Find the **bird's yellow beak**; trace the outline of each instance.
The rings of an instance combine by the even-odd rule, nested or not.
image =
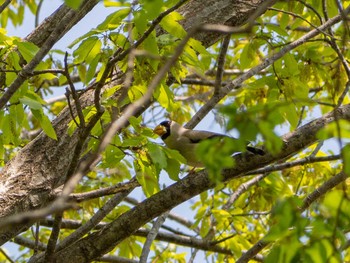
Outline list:
[[[165,127],[163,125],[159,125],[155,127],[153,131],[154,133],[160,136],[164,135],[167,131]]]

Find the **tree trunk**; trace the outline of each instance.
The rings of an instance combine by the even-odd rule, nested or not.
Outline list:
[[[41,133],[27,145],[9,162],[3,170],[0,179],[1,196],[0,201],[0,218],[28,211],[47,206],[50,201],[54,190],[65,182],[66,178],[79,137],[78,131],[69,136],[67,130],[68,124],[72,119],[68,108],[65,108],[59,116],[52,122],[59,140],[54,140]],[[182,6],[179,10],[185,19],[181,22],[187,31],[197,24],[207,23],[224,24],[234,26],[243,25],[249,18],[262,4],[264,0],[249,1],[245,0],[205,1],[193,0]],[[56,19],[61,12],[68,12],[68,8],[63,6],[46,20],[26,38],[39,46],[43,43],[52,29],[59,25],[60,20]],[[34,222],[24,222],[13,227],[0,230],[0,245],[6,242],[28,228]],[[89,253],[79,250],[78,260],[73,262],[84,262],[92,259],[112,249],[110,245]],[[194,36],[206,46],[216,42],[222,36],[217,33],[199,32]],[[66,26],[65,33],[90,10],[99,1],[85,1],[87,7],[82,11],[77,13],[76,19]],[[93,91],[87,91],[80,99],[83,108],[93,104]],[[115,244],[137,229],[129,224],[120,227],[128,231],[119,236],[118,240],[111,240],[110,244]],[[159,214],[164,208],[155,211],[147,220]],[[63,254],[71,256],[71,251],[69,247]],[[101,237],[102,232],[96,232],[93,237]],[[264,6],[258,13],[264,12],[268,7]],[[146,223],[145,218],[139,225]],[[123,224],[128,222],[118,220]],[[113,226],[113,231],[118,229]],[[110,242],[108,237],[105,242]],[[87,254],[85,258],[82,252]],[[139,216],[134,214],[135,218]],[[69,261],[57,260],[63,262]]]

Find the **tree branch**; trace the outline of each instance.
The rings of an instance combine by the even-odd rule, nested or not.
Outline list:
[[[310,194],[305,198],[304,197],[303,205],[299,208],[300,213],[301,213],[309,207],[311,203],[312,203],[318,199],[318,198],[327,193],[327,191],[328,191],[344,181],[348,178],[348,175],[347,175],[342,171],[324,183],[318,188]],[[256,255],[265,247],[272,242],[264,241],[263,237],[262,239],[257,242],[254,246],[242,255],[236,262],[239,263],[245,263],[247,262]]]
[[[92,260],[102,253],[104,254],[114,248],[120,242],[133,233],[147,222],[154,218],[204,191],[214,187],[216,185],[209,179],[206,169],[195,173],[191,173],[184,178],[147,199],[129,211],[127,211],[105,228],[82,239],[75,243],[74,248],[63,250],[56,254],[56,257],[64,258],[68,262],[80,262],[86,260]],[[272,155],[268,153],[263,156],[259,156],[248,154],[241,154],[234,157],[236,165],[234,168],[222,170],[222,175],[225,182],[232,179],[243,176],[250,171],[281,159],[284,159],[298,152],[313,143],[317,141],[316,135],[319,130],[335,120],[335,114],[337,119],[345,119],[350,120],[350,105],[346,105],[338,108],[335,112],[329,113],[301,127],[295,131],[283,136],[284,148],[279,154]],[[114,233],[118,233],[117,237]]]
[[[277,60],[287,53],[304,43],[308,40],[316,36],[321,32],[334,25],[342,20],[342,15],[338,15],[333,18],[329,20],[319,27],[311,31],[300,38],[281,49],[280,51],[265,59],[262,63],[255,67],[251,69],[246,73],[238,77],[229,84],[227,86],[223,87],[219,96],[212,97],[204,106],[200,108],[192,118],[186,125],[186,128],[194,128],[208,113],[213,107],[231,91],[240,87],[243,82],[253,76],[259,72],[272,64]],[[349,14],[350,10],[349,6],[344,12],[345,14]]]
[[[77,12],[73,10],[69,10],[61,19],[61,20],[57,27],[53,30],[39,50],[28,64],[26,64],[18,74],[18,76],[6,90],[3,94],[0,99],[0,109],[2,109],[10,99],[12,96],[20,87],[24,82],[31,74],[37,65],[42,61],[45,56],[51,49],[55,43],[59,40],[62,35],[66,30],[70,28],[71,23],[76,20]]]
[[[163,224],[167,217],[169,213],[169,211],[167,211],[157,218],[157,219],[154,223],[152,228],[149,232],[147,236],[146,241],[144,244],[140,258],[139,262],[142,263],[147,263],[147,259],[150,252],[150,249],[153,242],[158,233],[161,226]]]

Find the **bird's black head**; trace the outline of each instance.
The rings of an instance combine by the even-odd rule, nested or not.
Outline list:
[[[166,131],[167,132],[161,135],[162,140],[165,140],[169,135],[170,137],[171,130],[170,132],[171,121],[169,120],[165,120],[167,121],[163,121],[158,125],[161,126],[165,127]]]
[[[170,120],[165,120],[167,121],[163,121],[158,125],[161,125],[165,127],[170,128],[171,122]]]

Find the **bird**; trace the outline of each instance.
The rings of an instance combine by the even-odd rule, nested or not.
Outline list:
[[[209,131],[199,130],[194,130],[185,128],[178,123],[172,120],[167,120],[162,122],[154,128],[153,132],[161,137],[164,142],[168,148],[176,150],[186,159],[189,166],[198,167],[204,167],[203,163],[200,161],[196,155],[195,149],[200,142],[214,138],[229,138],[233,140],[237,140],[237,139],[226,135]],[[246,146],[246,149],[250,152],[254,154],[261,155],[265,154],[264,150],[250,146]]]

